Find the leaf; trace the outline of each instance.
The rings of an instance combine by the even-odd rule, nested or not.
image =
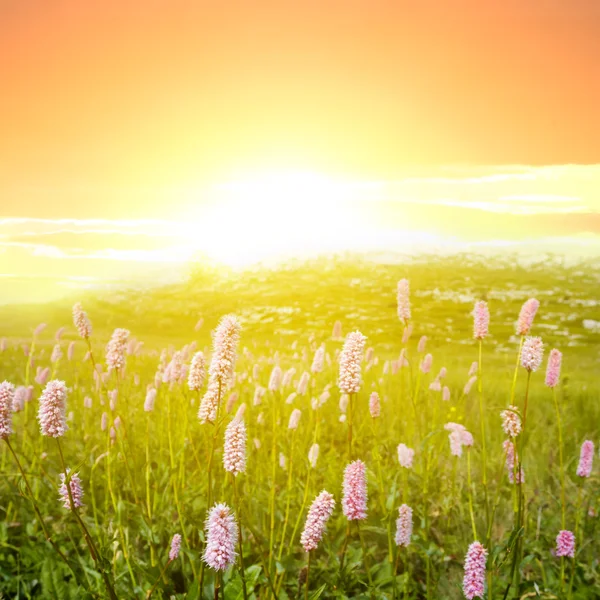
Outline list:
[[[326,588],[327,584],[323,584],[319,589],[315,591],[309,596],[310,600],[317,600],[322,594]]]
[[[62,570],[57,568],[52,559],[47,558],[43,562],[41,574],[41,581],[44,592],[44,596],[48,598],[54,598],[58,600],[69,600],[70,596],[67,585],[62,577]]]

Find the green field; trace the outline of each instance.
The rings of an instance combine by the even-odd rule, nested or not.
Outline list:
[[[0,493],[0,590],[6,598],[109,598],[100,569],[120,598],[143,598],[158,579],[152,598],[214,598],[215,572],[202,568],[208,483],[211,479],[214,501],[226,502],[241,519],[247,598],[305,598],[307,556],[298,542],[310,502],[323,488],[333,494],[337,503],[320,546],[311,552],[308,598],[462,598],[463,560],[476,531],[488,552],[486,598],[502,598],[511,579],[514,550],[519,550],[508,598],[600,598],[599,483],[597,450],[600,439],[600,263],[567,264],[554,256],[523,266],[512,256],[484,260],[465,255],[448,258],[421,257],[399,265],[350,257],[240,272],[197,267],[185,283],[152,289],[97,293],[45,304],[0,307],[0,338],[6,337],[6,348],[0,355],[0,380],[33,387],[33,399],[12,417],[14,434],[8,438],[21,462],[48,532],[70,566],[44,538],[28,490],[7,445],[2,443]],[[239,395],[229,415],[223,408],[218,426],[199,423],[196,415],[203,392],[191,392],[185,383],[159,386],[154,411],[144,412],[147,385],[153,385],[162,349],[169,355],[194,342],[210,361],[211,333],[223,315],[235,313],[242,325],[234,386],[222,396]],[[519,344],[514,327],[522,304],[533,296],[541,302],[531,333],[545,341],[544,365],[531,375],[523,452],[524,529],[515,537],[515,487],[507,480],[500,413],[509,403]],[[348,420],[340,422],[337,357],[344,340],[331,338],[334,323],[341,321],[343,335],[358,329],[367,337],[362,388],[354,399],[352,458],[366,462],[369,494],[368,518],[349,530],[341,508],[343,472],[348,462]],[[52,378],[66,381],[69,431],[60,439],[67,466],[79,473],[85,494],[80,514],[101,556],[93,561],[74,514],[58,501],[61,465],[56,441],[41,435],[35,418],[43,385],[33,382],[38,368],[50,368]],[[91,342],[96,361],[104,364],[104,349],[114,328],[127,328],[142,348],[129,356],[119,379],[113,371],[102,386],[93,382],[91,362],[72,322],[71,306],[80,300],[94,327]],[[575,560],[552,555],[561,525],[561,496],[558,429],[553,392],[543,384],[548,352],[552,347],[563,352],[562,375],[556,393],[562,416],[567,529],[577,532]],[[235,478],[239,499],[222,464],[223,432],[242,402],[246,402],[247,470]],[[473,304],[486,299],[491,313],[490,333],[482,347],[481,384],[485,439],[482,435],[478,383],[466,395],[462,392],[480,348],[473,338]],[[413,332],[407,348],[409,366],[392,373],[402,347],[403,326],[396,314],[396,282],[403,277],[410,279]],[[413,537],[408,548],[396,548],[393,539],[398,508],[404,501],[414,509]],[[458,458],[450,455],[446,422],[462,423],[474,436],[474,446]],[[322,342],[326,348],[325,369],[311,376],[308,393],[285,403]],[[267,388],[272,368],[296,369],[291,384],[254,402],[256,386]],[[220,598],[244,598],[239,556],[235,567],[224,571]],[[583,440],[596,443],[595,465],[589,479],[575,475]],[[420,374],[417,341],[424,335],[434,363],[430,374]],[[443,366],[452,398],[446,403],[429,385]],[[401,469],[395,448],[402,442],[415,449],[414,468]],[[170,538],[183,533],[182,552],[159,577],[167,562]],[[528,373],[519,367],[514,403],[522,410]],[[65,326],[60,343],[64,356],[56,364],[50,361],[56,330]],[[381,418],[371,419],[368,398],[374,390],[381,396]],[[48,325],[35,341],[30,368],[24,348],[32,348],[33,331],[40,322]],[[303,411],[296,434],[287,429],[292,409]],[[315,441],[321,447],[315,468],[310,466],[307,453]],[[487,504],[482,453],[484,438],[487,452]],[[327,390],[330,395],[316,411],[310,404]],[[118,390],[114,411],[109,406],[108,391]],[[110,427],[117,415],[121,421],[111,438]],[[72,359],[66,356],[70,341],[76,342]],[[107,412],[108,429],[101,430],[102,413]],[[213,441],[215,446],[212,468],[208,469]],[[469,495],[468,462],[472,481]]]

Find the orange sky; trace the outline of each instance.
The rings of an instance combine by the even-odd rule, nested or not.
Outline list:
[[[406,166],[450,164],[535,164],[600,162],[600,3],[595,0],[415,1],[248,0],[243,2],[131,0],[0,0],[0,216],[124,217],[157,216],[164,209],[152,191],[162,186],[184,187],[226,179],[240,171],[279,168],[305,169],[358,179],[394,179]]]

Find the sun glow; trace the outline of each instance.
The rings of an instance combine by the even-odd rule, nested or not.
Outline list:
[[[337,250],[354,247],[358,237],[365,235],[364,220],[358,205],[365,184],[337,180],[310,172],[285,171],[239,179],[213,187],[209,201],[190,211],[193,215],[182,233],[196,249],[213,259],[234,266],[243,266],[254,262]]]

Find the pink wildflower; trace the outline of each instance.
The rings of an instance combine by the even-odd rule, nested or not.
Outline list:
[[[198,391],[202,389],[205,379],[205,373],[206,365],[204,356],[202,352],[198,351],[193,355],[188,374],[188,388],[192,391]]]
[[[246,430],[243,419],[233,419],[227,427],[225,433],[223,461],[224,467],[226,471],[231,472],[234,476],[245,471],[246,467]]]
[[[80,479],[77,473],[73,473],[69,478],[69,484],[74,507],[77,508],[83,506],[82,499],[84,493]],[[68,490],[65,481],[65,474],[61,472],[60,477],[61,483],[59,490],[60,499],[63,503],[63,507],[70,510],[72,509]],[[67,469],[67,473],[69,473],[70,469]]]
[[[403,323],[407,324],[411,317],[410,294],[410,287],[408,279],[401,279],[397,285],[397,309],[398,317]]]
[[[519,316],[516,328],[517,335],[524,336],[528,334],[531,328],[534,318],[539,307],[539,301],[534,298],[531,298],[526,301],[522,307]]]
[[[361,365],[366,339],[359,331],[355,331],[347,336],[340,358],[339,379],[338,385],[341,391],[349,394],[356,393],[360,390],[362,380],[361,369]]]
[[[556,556],[561,557],[566,557],[573,558],[575,553],[575,536],[572,531],[566,530],[560,530],[556,538]]]
[[[169,555],[169,561],[171,562],[177,559],[180,551],[181,544],[182,538],[180,534],[177,533],[173,535],[171,543]]]
[[[522,429],[521,419],[517,413],[517,407],[510,405],[508,409],[501,412],[500,415],[503,421],[502,426],[505,434],[513,438],[519,435]]]
[[[76,303],[73,307],[72,311],[73,313],[73,321],[75,326],[78,331],[79,335],[84,339],[90,338],[92,331],[92,326],[87,314],[83,309],[81,303]]]
[[[396,521],[396,526],[397,528],[395,536],[395,542],[397,546],[409,547],[411,540],[413,525],[413,519],[412,510],[407,504],[402,504],[399,508],[399,515]]]
[[[431,369],[433,361],[433,358],[431,354],[427,354],[423,359],[420,366],[421,371],[425,374],[429,373]]]
[[[552,349],[549,354],[548,358],[545,382],[546,386],[553,388],[559,383],[562,358],[562,353],[556,349]]]
[[[409,469],[413,467],[413,463],[415,451],[411,448],[407,447],[404,443],[400,443],[397,448],[398,457],[400,465],[404,468]]]
[[[325,346],[323,343],[316,351],[313,360],[311,368],[311,373],[318,373],[322,372],[323,368],[325,351]]]
[[[204,562],[210,567],[218,571],[223,571],[233,565],[236,559],[235,547],[238,536],[238,528],[231,510],[226,504],[222,503],[214,506],[210,511],[206,521],[207,537],[206,547],[203,557]]]
[[[12,424],[12,413],[15,394],[14,384],[4,381],[0,385],[0,439],[6,439],[13,433]]]
[[[64,381],[52,380],[45,387],[40,398],[38,417],[42,435],[52,437],[62,437],[68,428],[66,422],[66,400],[67,390]]]
[[[523,346],[521,354],[521,363],[524,368],[530,372],[536,371],[542,363],[544,346],[540,337],[526,337]]]
[[[479,301],[475,303],[474,312],[474,339],[479,340],[483,340],[488,334],[488,332],[490,317],[489,309],[487,303],[483,301]]]
[[[304,529],[301,535],[301,543],[305,551],[309,552],[316,549],[322,538],[325,530],[326,524],[333,512],[335,505],[335,501],[332,495],[324,490],[315,499],[312,503],[309,509]]]
[[[213,350],[209,372],[211,380],[217,380],[221,382],[221,385],[226,386],[231,381],[234,372],[237,354],[237,347],[239,340],[241,327],[237,318],[233,315],[225,315],[220,321],[214,333],[213,344]]]
[[[291,414],[289,420],[288,429],[294,430],[298,427],[302,412],[298,409],[294,409]]]
[[[367,518],[367,489],[366,468],[364,462],[357,460],[347,465],[344,473],[342,506],[344,515],[350,520],[362,520]]]
[[[372,392],[370,396],[369,404],[369,408],[370,414],[372,418],[377,418],[380,416],[381,412],[380,398],[378,392]]]
[[[577,476],[587,478],[590,476],[592,470],[594,451],[594,444],[591,440],[587,440],[582,443],[580,454],[580,458],[577,470]]]
[[[479,541],[474,541],[469,547],[465,560],[464,568],[463,589],[466,599],[471,600],[476,597],[483,598],[485,586],[485,579],[487,556],[487,551]]]

